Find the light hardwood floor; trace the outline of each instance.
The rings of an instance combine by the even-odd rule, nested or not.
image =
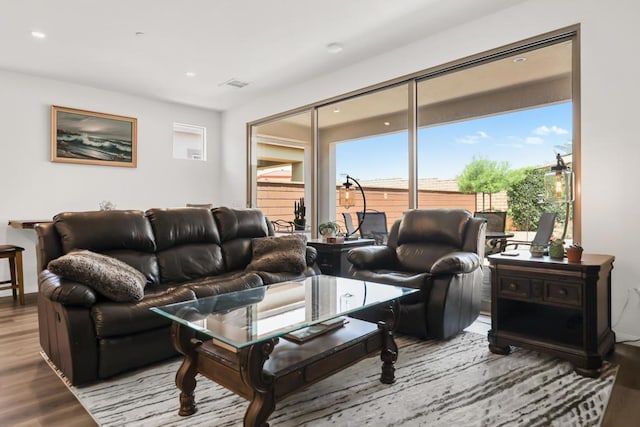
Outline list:
[[[26,294],[26,306],[21,306],[8,297],[0,297],[0,426],[31,426],[64,427],[95,426],[96,424],[72,394],[41,357],[38,336],[36,294]],[[610,359],[621,366],[616,381],[602,425],[606,427],[615,427],[638,426],[640,418],[640,348],[623,344],[617,346]],[[481,316],[468,330],[484,333],[490,328],[490,319],[486,316]]]
[[[21,306],[13,301],[12,297],[0,297],[0,426],[43,426],[52,427],[95,426],[96,424],[68,389],[41,357],[38,334],[36,294],[26,294],[26,306]]]

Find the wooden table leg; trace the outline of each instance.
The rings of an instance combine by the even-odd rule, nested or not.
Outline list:
[[[386,310],[386,315],[385,320],[378,323],[378,328],[381,330],[383,343],[382,341],[381,359],[383,363],[380,381],[385,384],[391,384],[395,382],[395,369],[394,365],[397,360],[398,354],[398,348],[393,337],[393,333],[396,322],[396,316],[393,304]]]
[[[181,365],[176,374],[175,382],[177,387],[181,391],[179,399],[180,403],[179,416],[186,416],[194,414],[197,410],[194,392],[197,382],[195,378],[197,371],[197,355],[196,348],[203,343],[195,338],[195,332],[191,329],[176,322],[172,324],[172,337],[175,348],[185,356]]]
[[[273,377],[264,374],[264,364],[278,342],[277,338],[255,344],[250,347],[248,351],[244,353],[244,357],[241,366],[241,375],[243,380],[254,392],[253,396],[244,417],[244,427],[268,427],[267,419],[275,409],[275,399],[273,385]]]

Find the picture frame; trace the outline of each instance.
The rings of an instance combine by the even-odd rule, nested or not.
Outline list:
[[[51,105],[51,161],[55,162],[124,167],[137,167],[137,119],[135,118]]]

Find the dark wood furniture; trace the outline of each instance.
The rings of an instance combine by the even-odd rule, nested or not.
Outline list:
[[[614,348],[615,336],[611,328],[611,274],[614,256],[585,254],[580,263],[570,263],[566,260],[553,260],[548,257],[532,258],[528,252],[520,252],[518,256],[506,256],[499,254],[489,256],[492,279],[492,327],[488,335],[490,351],[500,354],[508,354],[512,345],[546,353],[567,360],[572,363],[576,372],[583,376],[598,377],[604,356]]]
[[[14,301],[18,298],[21,305],[25,305],[24,292],[24,286],[23,269],[22,254],[24,248],[12,245],[0,245],[0,259],[8,259],[10,270],[10,280],[0,281],[0,285],[9,284],[9,286],[1,286],[0,290],[12,290]]]
[[[175,347],[186,356],[176,375],[176,385],[181,390],[179,415],[186,416],[197,412],[194,393],[198,373],[250,401],[244,420],[244,427],[268,426],[267,421],[278,401],[374,354],[379,354],[382,361],[381,382],[387,384],[395,382],[394,366],[399,350],[392,336],[395,322],[394,301],[401,296],[417,292],[413,289],[330,276],[314,276],[299,282],[288,282],[219,295],[194,301],[151,308],[157,313],[173,320],[172,335]],[[371,306],[384,303],[390,304],[385,317],[376,324],[350,317],[344,326],[324,333],[300,344],[285,339],[287,334]],[[346,307],[339,301],[347,294],[353,301]]]
[[[53,220],[49,219],[47,220],[10,220],[8,221],[8,225],[14,228],[23,229],[34,229],[36,224],[41,223],[49,223]]]
[[[307,245],[313,247],[317,250],[318,254],[316,261],[322,273],[328,275],[346,277],[350,264],[347,258],[348,251],[356,247],[375,245],[375,239],[346,240],[340,243],[330,243],[324,242],[320,239],[308,240]]]
[[[179,416],[190,416],[197,411],[194,394],[196,372],[250,401],[244,420],[244,427],[267,426],[267,419],[275,409],[276,403],[291,394],[338,372],[353,364],[374,354],[380,354],[383,363],[380,381],[389,385],[395,381],[394,364],[397,358],[397,347],[392,337],[391,326],[383,322],[378,325],[356,319],[351,319],[344,327],[312,339],[306,343],[298,344],[283,339],[275,338],[251,345],[235,352],[211,340],[201,341],[195,339],[195,331],[179,323],[174,323],[173,337],[176,348],[186,356],[176,376],[176,385],[181,390]]]

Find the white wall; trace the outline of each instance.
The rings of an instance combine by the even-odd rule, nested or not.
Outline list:
[[[216,204],[220,198],[216,184],[221,120],[219,112],[154,101],[133,96],[9,72],[0,71],[0,172],[2,179],[0,186],[0,244],[9,243],[24,247],[26,293],[37,291],[36,257],[35,253],[36,235],[34,230],[18,230],[7,226],[8,219],[47,219],[62,211],[83,210],[97,210],[100,200],[110,200],[120,209],[145,209],[155,207],[184,206],[187,202]],[[138,118],[138,167],[132,168],[54,163],[50,162],[50,108],[52,104]],[[187,123],[207,127],[208,161],[175,160],[172,155],[173,122]],[[7,261],[0,262],[0,281],[8,277]],[[9,291],[1,291],[0,296],[7,296]]]
[[[246,162],[246,123],[270,115],[474,54],[577,23],[581,24],[581,66],[582,146],[583,244],[588,252],[614,254],[612,318],[618,339],[640,338],[640,295],[632,290],[640,286],[640,264],[635,240],[639,233],[639,207],[635,186],[640,180],[640,146],[638,142],[637,121],[640,86],[637,79],[640,60],[636,54],[638,37],[636,28],[640,5],[636,0],[619,0],[608,2],[597,0],[530,0],[494,14],[446,31],[390,52],[385,53],[321,78],[289,88],[278,90],[276,94],[258,99],[251,103],[223,113],[223,160],[220,172],[228,184],[220,195],[222,204],[241,204],[246,187],[245,168],[238,167]]]

